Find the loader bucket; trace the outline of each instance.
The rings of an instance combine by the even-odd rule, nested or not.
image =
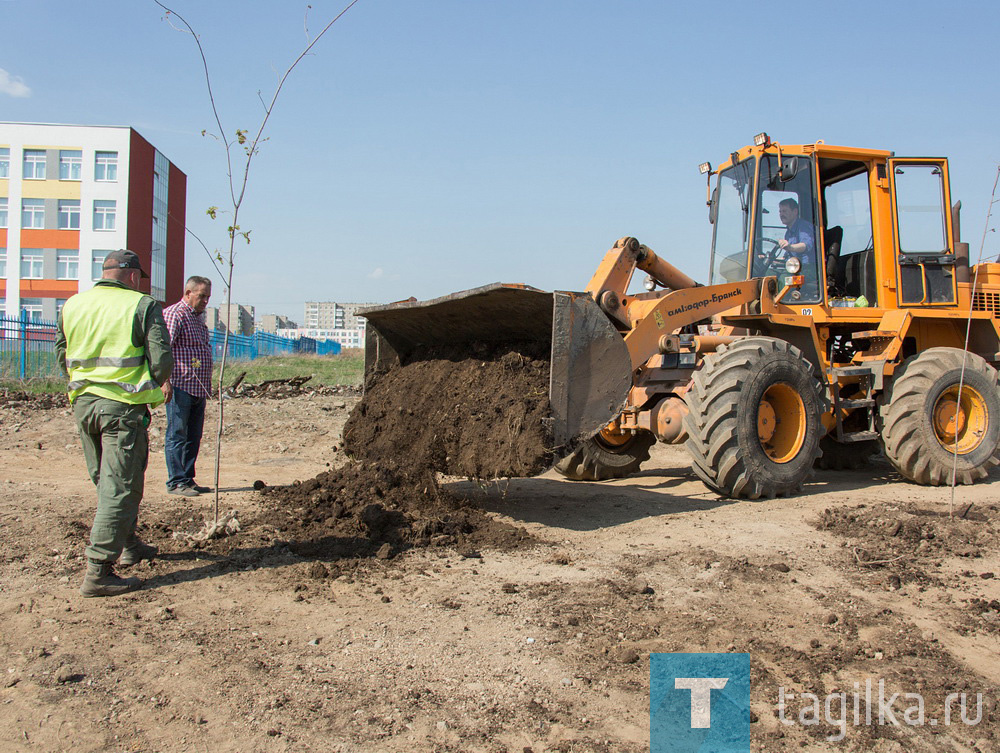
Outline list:
[[[365,384],[404,362],[423,348],[444,345],[525,341],[547,343],[551,361],[549,395],[552,413],[552,435],[560,456],[607,425],[621,412],[632,384],[631,362],[622,336],[588,294],[562,291],[547,292],[523,285],[496,283],[427,301],[409,301],[367,308],[358,313],[367,319],[365,365]]]

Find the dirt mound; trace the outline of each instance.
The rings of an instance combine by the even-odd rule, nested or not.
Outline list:
[[[834,532],[851,544],[851,557],[858,567],[872,571],[885,569],[897,573],[902,580],[925,581],[929,579],[926,566],[928,562],[946,556],[977,559],[994,547],[998,531],[997,505],[968,509],[958,508],[951,517],[947,510],[941,512],[909,506],[893,509],[859,506],[852,508],[826,509],[815,523],[817,528]]]
[[[368,460],[392,460],[412,467],[472,478],[520,477],[536,475],[552,466],[552,442],[547,420],[550,410],[548,399],[549,366],[547,345],[536,343],[508,343],[457,348],[438,348],[421,353],[419,357],[372,380],[366,387],[365,396],[348,420],[344,433],[345,449],[356,458]]]
[[[454,546],[461,551],[479,548],[512,549],[533,540],[525,530],[495,521],[475,506],[440,489],[437,473],[478,478],[535,475],[551,466],[550,439],[546,420],[549,414],[547,349],[542,344],[518,344],[435,349],[422,352],[417,358],[370,381],[363,398],[348,419],[344,431],[344,448],[356,461],[301,483],[263,491],[276,504],[254,523],[274,528],[276,540],[287,540],[291,549],[301,555],[323,559],[388,558],[413,547]]]
[[[4,389],[0,391],[0,407],[39,410],[46,410],[69,407],[68,397],[65,393],[49,394],[42,393],[38,394]]]
[[[425,469],[403,468],[393,463],[364,462],[351,464],[297,484],[265,489],[263,493],[276,504],[253,523],[274,528],[276,538],[287,541],[293,551],[303,556],[330,559],[372,557],[388,558],[413,547],[452,546],[471,556],[478,547],[509,550],[534,542],[526,531],[494,520],[473,505],[440,489],[433,473]]]

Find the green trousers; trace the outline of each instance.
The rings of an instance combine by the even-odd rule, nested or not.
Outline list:
[[[73,408],[82,443],[89,475],[97,488],[98,504],[86,556],[94,563],[115,563],[124,548],[134,542],[139,506],[144,490],[144,476],[148,460],[148,435],[149,411],[147,405],[132,405],[83,393],[74,403]]]

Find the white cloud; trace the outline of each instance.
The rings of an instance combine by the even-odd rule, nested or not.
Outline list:
[[[384,277],[384,268],[378,267],[372,271],[368,276],[372,279],[380,279]]]
[[[0,93],[8,95],[12,97],[21,98],[29,97],[31,94],[31,90],[20,77],[10,75],[5,69],[0,69]]]

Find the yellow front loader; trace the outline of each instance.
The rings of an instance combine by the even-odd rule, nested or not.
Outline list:
[[[739,498],[785,496],[798,492],[816,464],[828,468],[855,467],[880,450],[903,476],[920,484],[973,483],[1000,462],[1000,394],[996,366],[1000,358],[1000,264],[968,265],[968,246],[959,241],[959,204],[951,204],[946,158],[898,157],[886,151],[813,144],[781,146],[762,134],[715,169],[704,163],[713,236],[708,285],[700,285],[634,238],[622,238],[606,255],[584,291],[549,293],[522,285],[496,284],[426,302],[413,301],[367,309],[366,379],[371,380],[425,347],[441,344],[544,339],[551,351],[550,398],[559,472],[571,479],[598,481],[637,472],[654,442],[685,443],[695,472],[716,493]],[[636,270],[646,274],[643,292],[629,292]]]

